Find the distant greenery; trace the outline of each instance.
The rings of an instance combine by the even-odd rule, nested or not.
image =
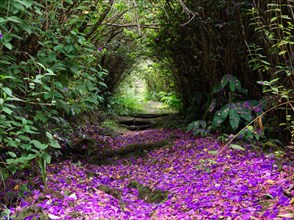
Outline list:
[[[126,115],[132,112],[138,112],[142,111],[142,107],[145,101],[144,99],[146,91],[146,82],[140,77],[140,73],[134,72],[128,75],[120,84],[115,93],[111,98],[109,102],[108,107],[109,111],[113,111],[114,113],[122,115]]]
[[[131,112],[139,112],[144,110],[143,108],[147,101],[159,101],[164,103],[171,107],[181,111],[182,105],[181,100],[175,91],[174,81],[171,72],[166,68],[162,67],[163,63],[158,63],[146,58],[147,59],[140,59],[134,64],[134,68],[130,72],[120,83],[109,103],[109,109],[110,109],[119,114],[127,114]]]
[[[171,107],[175,108],[177,110],[182,110],[182,104],[181,100],[175,92],[171,92],[167,93],[168,92],[159,92],[158,94],[159,98],[159,102],[160,101],[166,104]]]
[[[110,113],[114,113],[120,115],[128,115],[129,113],[136,112],[141,112],[142,110],[142,105],[143,103],[136,97],[129,94],[117,94],[112,97],[108,107],[110,112]]]

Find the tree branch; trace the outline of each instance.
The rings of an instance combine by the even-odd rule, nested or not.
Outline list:
[[[104,19],[105,19],[112,7],[114,3],[114,0],[109,0],[109,4],[106,9],[102,14],[98,20],[94,25],[90,31],[85,35],[85,38],[88,40],[90,37],[98,28],[102,23]]]
[[[120,24],[104,23],[100,24],[103,25],[109,26],[124,27],[138,27],[138,25],[134,23],[126,24]],[[140,25],[141,28],[159,29],[160,29],[160,26],[157,24],[147,24],[145,25]]]
[[[184,26],[188,24],[193,20],[196,15],[198,15],[198,13],[191,10],[186,6],[182,0],[178,0],[183,9],[183,13],[184,12],[189,16],[189,20],[180,26]]]
[[[136,21],[138,30],[138,35],[141,36],[141,29],[139,21],[138,13],[138,9],[137,4],[135,0],[133,0],[133,2],[135,10]]]

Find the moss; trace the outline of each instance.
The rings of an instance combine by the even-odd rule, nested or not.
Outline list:
[[[160,203],[167,199],[168,195],[168,191],[157,190],[153,190],[148,187],[143,187],[138,190],[138,198],[143,200],[148,203]]]
[[[128,184],[128,188],[133,188],[138,189],[138,198],[148,203],[160,203],[167,199],[169,193],[170,192],[157,189],[152,189],[148,187],[143,185],[136,181],[132,181]]]
[[[127,131],[127,129],[121,127],[115,120],[107,119],[101,124],[101,127],[105,128],[108,132],[108,133],[104,135],[108,135],[107,134],[111,136],[116,133],[122,133]]]
[[[135,160],[146,155],[149,151],[162,147],[166,146],[166,145],[170,144],[169,140],[162,140],[164,141],[160,141],[151,143],[147,143],[131,144],[119,149],[115,150],[110,150],[104,149],[106,150],[101,151],[99,155],[95,154],[93,155],[96,155],[90,158],[89,157],[89,162],[99,165],[104,164],[111,164],[115,163],[118,159],[127,159],[127,163],[132,163],[132,160]]]
[[[97,188],[100,190],[110,195],[111,195],[117,199],[121,199],[122,195],[121,191],[120,191],[117,189],[115,189],[103,184],[102,184]]]

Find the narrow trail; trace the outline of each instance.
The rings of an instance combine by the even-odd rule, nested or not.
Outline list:
[[[143,110],[139,112],[130,113],[128,116],[120,116],[116,118],[116,121],[122,126],[130,130],[136,131],[137,130],[144,130],[157,127],[166,127],[170,126],[168,122],[175,122],[173,121],[181,122],[178,118],[178,113],[176,110],[161,102],[153,101],[149,101],[144,104],[142,108]]]
[[[48,170],[48,189],[44,189],[41,182],[37,179],[32,180],[36,187],[11,211],[19,216],[14,219],[169,219],[294,219],[293,206],[294,198],[293,183],[294,163],[286,157],[277,159],[273,154],[265,154],[245,146],[246,151],[229,149],[217,158],[211,152],[220,149],[221,145],[214,138],[197,138],[178,129],[150,129],[142,131],[130,131],[115,137],[105,137],[104,141],[108,147],[116,151],[130,145],[134,146],[158,143],[161,145],[149,151],[143,149],[140,155],[131,154],[120,157],[114,154],[110,156],[109,160],[114,159],[115,163],[96,165],[81,159],[75,162],[69,160],[49,165]],[[14,186],[21,183],[16,180],[9,185]],[[90,156],[96,153],[91,151]]]
[[[168,106],[168,105],[161,102],[155,101],[149,101],[145,103],[142,108],[143,108],[143,112],[141,113],[150,114],[167,114],[176,113],[178,112],[174,109]]]

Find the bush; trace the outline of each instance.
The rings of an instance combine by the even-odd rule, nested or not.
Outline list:
[[[58,149],[59,145],[54,135],[49,132],[48,124],[51,117],[61,117],[68,114],[76,115],[88,110],[96,109],[103,100],[100,90],[106,87],[103,79],[108,72],[97,65],[98,50],[78,29],[80,22],[70,11],[64,10],[67,6],[78,13],[82,13],[72,1],[61,2],[56,0],[49,0],[44,2],[11,0],[3,2],[0,6],[0,147],[1,160],[0,171],[0,177],[3,181],[7,176],[25,168],[34,163],[41,172],[41,177],[46,185],[46,165],[51,162],[51,153]],[[69,15],[63,14],[67,11]]]

